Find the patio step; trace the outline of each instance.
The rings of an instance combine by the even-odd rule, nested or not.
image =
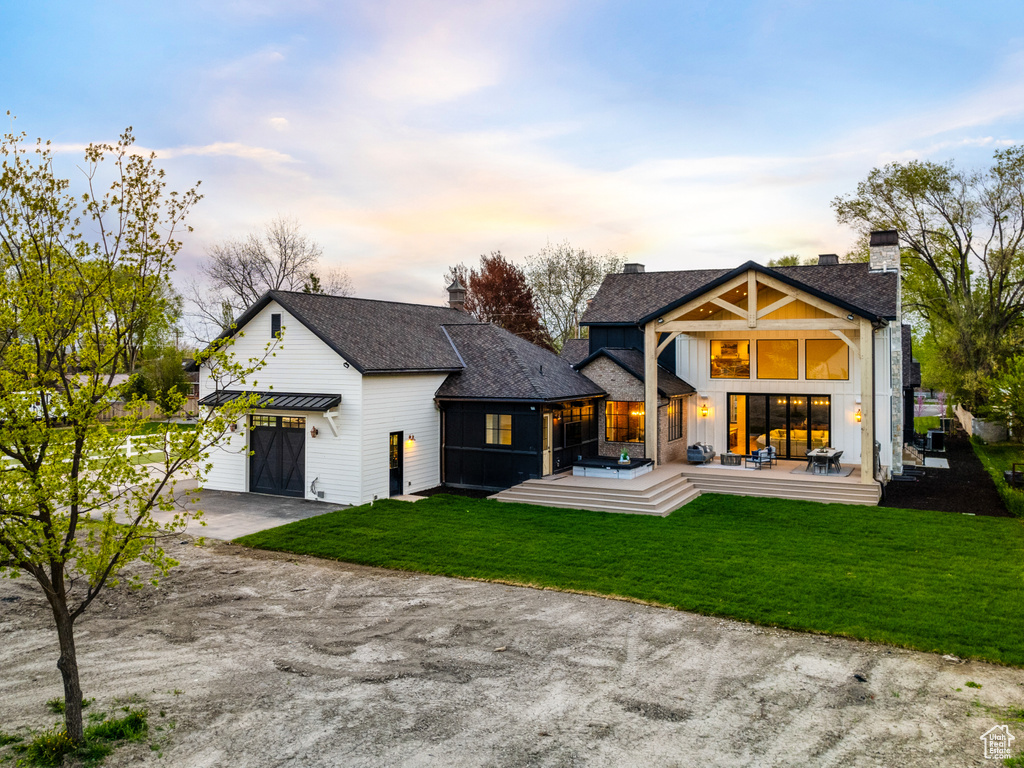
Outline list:
[[[877,483],[867,484],[830,481],[820,478],[789,478],[759,475],[755,472],[712,472],[683,469],[682,473],[692,485],[703,493],[714,493],[814,501],[818,502],[869,505],[877,505],[880,498],[880,488]]]
[[[500,501],[533,504],[552,507],[581,509],[595,511],[666,516],[699,495],[699,491],[677,472],[673,471],[646,483],[634,481],[605,481],[585,485],[577,478],[530,480],[499,493],[492,497]]]

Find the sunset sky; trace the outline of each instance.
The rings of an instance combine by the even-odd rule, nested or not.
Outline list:
[[[438,303],[445,267],[498,249],[518,263],[550,241],[624,254],[651,270],[730,266],[789,253],[845,252],[853,235],[835,223],[830,200],[852,190],[873,166],[917,157],[984,168],[995,150],[1024,138],[1024,5],[1019,2],[571,2],[251,1],[178,2],[23,3],[4,7],[0,29],[5,76],[2,107],[17,116],[14,129],[53,140],[70,168],[87,142],[112,140],[131,124],[140,144],[159,153],[173,187],[185,188],[201,178],[205,198],[195,212],[178,271],[190,276],[211,243],[245,234],[279,214],[294,216],[323,247],[330,263],[347,269],[360,296]]]

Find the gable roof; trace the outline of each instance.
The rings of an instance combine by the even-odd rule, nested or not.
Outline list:
[[[634,348],[609,348],[605,347],[596,351],[574,366],[579,371],[599,357],[606,357],[618,365],[641,382],[645,381],[645,368],[643,352]],[[659,394],[668,397],[696,393],[695,388],[668,370],[659,365],[657,369],[657,386]]]
[[[894,319],[897,314],[897,275],[893,272],[871,272],[869,263],[861,263],[769,268],[750,261],[732,270],[693,270],[666,272],[618,273],[608,274],[581,320],[581,325],[606,324],[643,324],[663,313],[688,302],[717,286],[752,269],[775,278],[855,314],[872,319]]]
[[[463,370],[450,374],[435,394],[438,399],[470,399],[558,401],[605,395],[603,390],[553,353],[528,342],[495,325],[477,323],[469,324],[445,325],[444,329],[464,363]]]
[[[560,358],[573,365],[583,360],[589,355],[590,349],[590,339],[569,339],[564,342],[562,349],[559,354]]]
[[[238,318],[235,330],[222,334],[222,338],[237,332],[272,301],[276,302],[363,374],[407,372],[448,372],[462,369],[462,362],[441,325],[476,324],[478,320],[465,312],[445,307],[284,291],[270,291]]]

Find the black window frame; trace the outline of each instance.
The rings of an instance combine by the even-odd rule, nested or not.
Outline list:
[[[667,427],[667,441],[672,442],[683,438],[684,434],[684,422],[686,410],[685,406],[684,397],[674,397],[669,400],[667,415],[667,419],[668,423]]]
[[[281,331],[282,317],[281,313],[271,313],[271,337],[275,339],[279,337]]]
[[[641,401],[623,401],[607,400],[605,406],[605,441],[611,443],[643,443],[645,439],[645,404]],[[625,413],[614,413],[610,411],[612,406],[626,405]],[[633,412],[639,409],[639,413]]]

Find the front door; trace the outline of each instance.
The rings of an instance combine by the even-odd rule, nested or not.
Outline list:
[[[403,494],[403,447],[402,441],[403,437],[403,432],[392,432],[389,437],[389,496],[397,496]]]
[[[542,441],[543,463],[543,476],[551,475],[553,471],[552,462],[552,428],[553,422],[551,413],[545,413],[543,416],[543,430]]]
[[[304,497],[305,417],[292,417],[252,415],[250,425],[250,479],[249,488],[251,492],[298,497]]]

